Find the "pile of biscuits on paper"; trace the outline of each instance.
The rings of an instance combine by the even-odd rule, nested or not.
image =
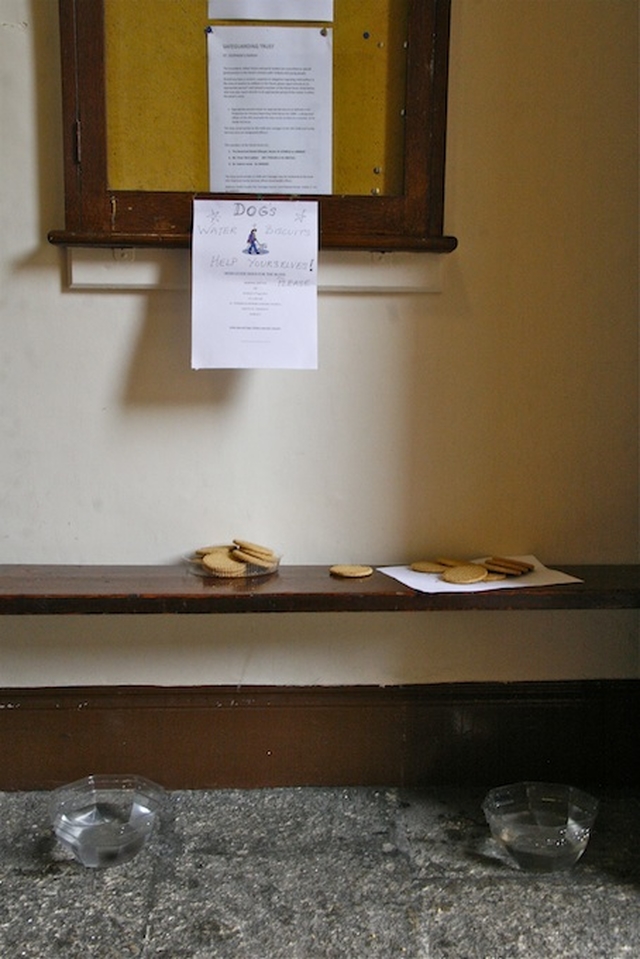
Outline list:
[[[445,557],[434,560],[417,561],[410,564],[410,568],[417,572],[440,574],[441,579],[448,583],[458,585],[470,585],[478,583],[503,580],[509,577],[517,577],[533,571],[535,567],[532,563],[507,557],[491,557],[478,561],[462,561]]]
[[[409,567],[414,571],[424,573],[439,574],[441,579],[448,583],[462,586],[503,580],[509,577],[517,577],[533,571],[536,567],[530,562],[506,557],[491,557],[481,560],[459,560],[446,557],[440,557],[434,560],[423,560],[412,562]],[[335,565],[330,568],[331,575],[347,578],[362,578],[372,574],[373,570],[372,566],[352,564],[354,565]]]

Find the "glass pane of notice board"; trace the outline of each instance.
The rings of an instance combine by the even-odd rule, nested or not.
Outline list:
[[[209,195],[209,157],[206,25],[210,24],[206,0],[59,0],[62,62],[65,184],[65,229],[51,231],[48,238],[54,243],[115,246],[138,245],[189,246],[193,196]],[[333,193],[319,197],[322,248],[451,251],[457,242],[443,233],[444,177],[450,0],[334,0],[333,40]],[[322,29],[322,22],[307,28]]]

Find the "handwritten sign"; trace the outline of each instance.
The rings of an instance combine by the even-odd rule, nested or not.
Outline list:
[[[255,201],[195,199],[192,256],[192,368],[248,368],[317,369],[317,305],[318,201]]]

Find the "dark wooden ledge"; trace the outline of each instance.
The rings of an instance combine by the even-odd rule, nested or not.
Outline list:
[[[366,579],[341,580],[331,576],[327,566],[283,566],[276,574],[253,580],[223,580],[205,579],[195,575],[185,566],[51,565],[17,565],[0,565],[0,614],[137,614],[392,611],[582,609],[631,609],[640,607],[640,565],[608,565],[562,566],[563,571],[580,578],[583,582],[546,587],[503,589],[494,591],[429,594],[420,593],[377,571]]]

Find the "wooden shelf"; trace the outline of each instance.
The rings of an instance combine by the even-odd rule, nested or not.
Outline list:
[[[377,571],[367,579],[341,580],[331,576],[327,566],[282,566],[277,573],[255,580],[217,580],[198,577],[183,566],[57,565],[0,565],[0,614],[14,615],[89,614],[149,614],[390,611],[582,609],[640,609],[640,565],[604,565],[564,566],[560,568],[583,582],[543,587],[504,589],[492,591],[431,594],[420,593]]]
[[[602,682],[487,683],[360,687],[207,686],[191,687],[116,686],[0,689],[0,750],[3,756],[1,789],[48,789],[86,774],[87,769],[110,771],[133,769],[174,789],[239,788],[341,784],[419,786],[431,784],[514,781],[523,778],[566,777],[575,782],[637,783],[640,680],[610,680]],[[275,574],[255,581],[202,579],[184,566],[0,565],[0,615],[242,613],[603,609],[640,608],[640,566],[561,566],[583,582],[552,586],[434,594],[419,593],[378,572],[363,580],[339,580],[330,575],[328,566],[284,566]],[[198,749],[185,749],[185,743],[199,743]]]

